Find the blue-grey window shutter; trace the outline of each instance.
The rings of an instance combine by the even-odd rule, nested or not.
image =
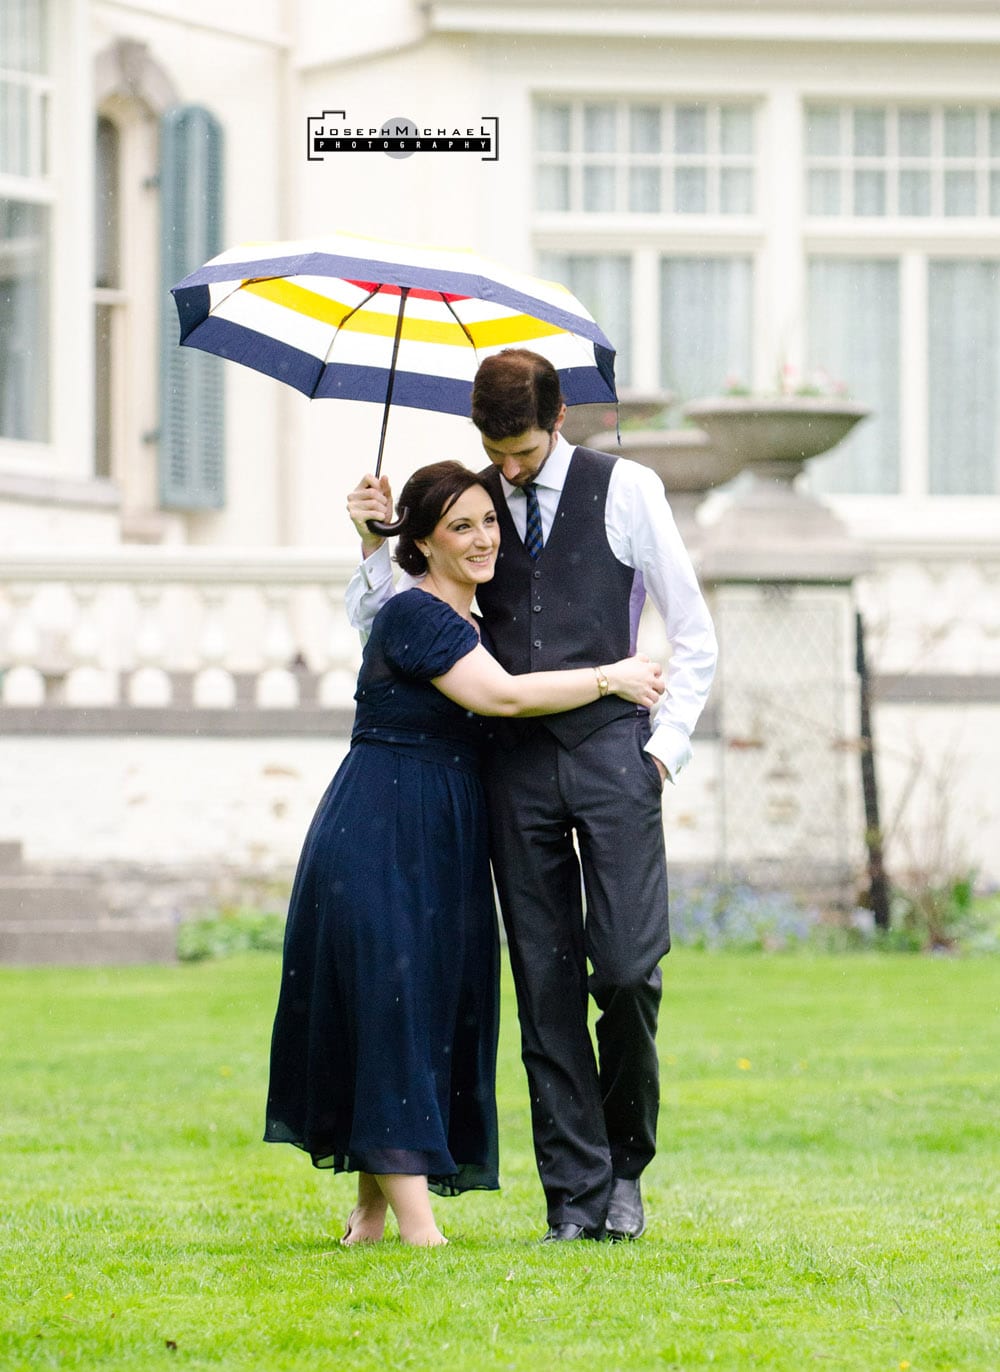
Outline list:
[[[207,110],[198,106],[180,106],[167,111],[161,121],[161,168],[160,172],[162,301],[159,467],[160,504],[165,508],[188,510],[221,508],[225,501],[224,365],[222,360],[192,348],[179,347],[179,318],[169,289],[191,271],[223,250],[223,132],[219,121]]]

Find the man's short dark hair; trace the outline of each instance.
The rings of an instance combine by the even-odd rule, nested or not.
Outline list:
[[[471,418],[484,437],[495,440],[510,438],[532,429],[553,433],[563,403],[558,374],[549,360],[526,349],[507,349],[484,359],[477,372],[472,391]]]

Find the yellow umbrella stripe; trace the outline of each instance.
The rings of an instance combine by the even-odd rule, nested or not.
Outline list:
[[[393,338],[396,326],[396,313],[383,313],[362,308],[350,315],[351,306],[288,281],[277,278],[244,282],[242,289],[298,314],[350,331]],[[569,332],[555,325],[522,314],[471,323],[466,326],[474,347],[495,347]],[[402,338],[413,341],[463,347],[469,346],[467,334],[457,322],[428,320],[414,315],[404,315]]]
[[[485,321],[479,321],[465,325],[475,347],[492,347],[529,342],[536,339],[569,333],[564,329],[531,316],[521,314]]]

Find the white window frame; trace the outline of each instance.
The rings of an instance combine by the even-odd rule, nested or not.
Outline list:
[[[536,255],[545,252],[587,255],[611,254],[630,257],[632,286],[631,337],[632,376],[628,387],[619,391],[622,397],[653,394],[662,390],[659,323],[660,261],[664,256],[749,256],[753,264],[753,360],[760,356],[758,333],[765,293],[762,268],[766,260],[765,205],[762,144],[766,136],[763,92],[756,88],[727,91],[700,88],[661,90],[595,90],[583,92],[576,88],[535,90],[531,96],[532,128],[537,106],[542,102],[569,105],[578,119],[585,104],[610,104],[618,107],[618,127],[627,129],[628,108],[647,105],[676,106],[703,105],[710,109],[725,105],[750,106],[754,120],[754,151],[746,158],[754,173],[754,214],[605,211],[532,211],[531,240]],[[568,161],[573,153],[533,153],[532,171],[544,161]],[[630,159],[621,159],[618,175],[620,189],[624,184]],[[654,156],[665,159],[673,156],[667,151]],[[531,148],[537,145],[532,132]]]
[[[899,491],[882,495],[831,493],[824,496],[856,530],[874,537],[899,529],[914,537],[994,536],[1000,520],[1000,495],[943,495],[929,492],[928,349],[928,263],[935,258],[1000,260],[996,216],[809,216],[806,201],[807,159],[804,142],[808,107],[927,109],[941,110],[959,105],[975,106],[981,120],[985,109],[1000,107],[995,91],[936,91],[933,100],[862,90],[819,91],[803,88],[796,92],[802,141],[799,238],[803,275],[813,256],[892,258],[899,261],[900,302]]]
[[[659,261],[663,255],[735,254],[754,259],[753,375],[747,380],[754,390],[771,390],[779,369],[786,364],[803,374],[807,355],[807,264],[810,256],[894,256],[900,260],[901,355],[900,362],[900,491],[889,495],[833,494],[824,496],[858,532],[878,537],[894,530],[911,537],[994,536],[1000,521],[1000,496],[931,495],[928,491],[927,347],[927,261],[933,257],[1000,258],[996,217],[809,217],[806,211],[805,117],[809,105],[917,108],[971,103],[983,108],[998,106],[995,89],[935,90],[932,102],[915,93],[780,82],[769,86],[739,86],[725,92],[674,87],[655,98],[674,103],[711,103],[726,99],[755,106],[755,214],[750,216],[532,211],[530,222],[531,242],[537,252],[632,255],[632,378],[624,397],[660,390]],[[539,88],[531,92],[531,109],[540,100],[572,104],[573,99],[641,104],[655,101],[645,90],[617,86],[581,94],[577,86]]]
[[[991,210],[991,175],[1000,175],[1000,148],[991,149],[990,116],[995,113],[1000,119],[1000,105],[995,96],[991,101],[945,100],[922,100],[917,96],[910,100],[876,98],[869,100],[830,101],[806,98],[802,115],[807,124],[809,107],[835,109],[839,117],[842,150],[836,154],[805,153],[805,178],[813,170],[830,170],[839,174],[841,203],[854,205],[852,178],[854,171],[870,170],[886,174],[887,208],[883,215],[860,215],[843,211],[834,217],[847,220],[900,219],[905,222],[954,224],[955,220],[996,221],[1000,212]],[[887,146],[884,154],[855,154],[849,147],[854,112],[872,110],[887,115]],[[947,156],[945,149],[945,115],[960,106],[975,115],[978,150],[971,155]],[[945,173],[949,171],[973,172],[976,186],[977,209],[971,216],[946,215],[944,209]],[[899,213],[899,174],[908,170],[926,171],[930,176],[931,210],[926,216]],[[898,136],[900,114],[907,113],[929,113],[931,146],[928,156],[901,153]]]
[[[92,306],[105,305],[111,310],[111,445],[109,477],[121,492],[123,528],[128,537],[133,516],[151,527],[158,521],[156,453],[154,438],[157,421],[156,369],[149,361],[157,356],[159,299],[158,256],[158,125],[155,111],[134,96],[115,93],[105,98],[91,116],[92,131],[99,116],[108,119],[117,130],[119,163],[119,279],[116,287],[96,287],[91,276]]]
[[[570,149],[544,152],[537,148],[537,135],[532,141],[534,169],[550,166],[568,168],[570,209],[548,212],[563,217],[582,215],[589,219],[600,213],[620,214],[632,218],[667,218],[685,223],[703,216],[698,213],[674,208],[673,172],[686,168],[706,171],[709,208],[704,214],[730,222],[746,216],[719,210],[721,174],[726,169],[749,170],[754,176],[753,202],[759,204],[757,172],[760,154],[756,137],[750,153],[723,152],[721,145],[721,115],[724,108],[747,108],[754,119],[756,101],[737,94],[702,95],[621,93],[535,93],[533,104],[533,120],[541,104],[569,106],[570,118]],[[704,108],[709,136],[705,152],[679,153],[671,140],[677,113],[680,108]],[[653,168],[661,175],[661,200],[669,207],[658,211],[629,211],[629,172],[634,168]],[[584,171],[588,166],[612,166],[615,176],[615,208],[611,211],[587,211],[584,207]],[[657,152],[635,152],[630,149],[629,116],[632,108],[658,108],[660,116],[661,146]],[[606,151],[587,151],[584,146],[584,111],[587,106],[607,106],[615,116],[615,147]]]
[[[47,106],[46,164],[44,177],[0,176],[0,197],[33,201],[50,207],[49,341],[49,436],[45,443],[0,437],[0,472],[39,478],[69,478],[86,482],[92,478],[93,386],[91,267],[93,252],[92,194],[93,154],[90,57],[91,17],[88,0],[50,0],[47,32],[50,46],[48,74],[42,79]]]
[[[51,152],[53,142],[52,115],[54,84],[50,57],[44,74],[10,68],[0,69],[0,79],[5,89],[0,95],[0,100],[12,95],[18,104],[23,103],[26,119],[22,165],[6,171],[0,169],[0,199],[43,208],[47,213],[46,232],[47,256],[52,260],[56,197]],[[27,457],[33,452],[47,449],[52,425],[53,357],[48,358],[45,412],[46,439],[19,439],[0,434],[0,452],[6,450],[16,456]],[[51,22],[43,25],[51,42]],[[45,336],[52,339],[51,317]],[[49,265],[47,261],[42,270],[49,276]]]

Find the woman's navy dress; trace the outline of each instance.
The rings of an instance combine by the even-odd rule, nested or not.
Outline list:
[[[291,897],[284,947],[282,981],[272,1040],[266,1141],[291,1143],[310,1153],[315,1166],[375,1173],[425,1174],[440,1195],[498,1186],[495,1069],[498,1017],[498,937],[488,860],[486,817],[479,773],[482,721],[449,700],[429,683],[477,646],[475,629],[441,601],[416,587],[392,597],[375,618],[358,681],[356,718],[350,750],[323,797],[305,841]]]

